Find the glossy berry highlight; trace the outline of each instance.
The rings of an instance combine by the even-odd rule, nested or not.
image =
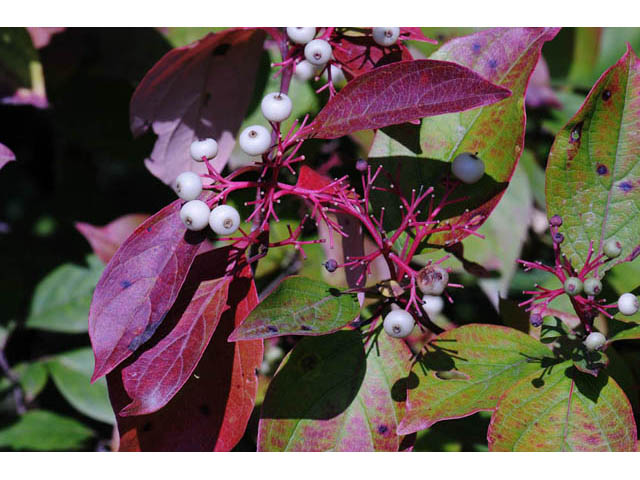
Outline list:
[[[263,126],[259,125],[254,125],[246,128],[242,131],[239,137],[239,146],[245,153],[251,156],[259,156],[267,152],[271,145],[271,136],[269,130]]]
[[[207,227],[209,220],[210,210],[206,203],[200,200],[191,200],[183,205],[180,211],[180,217],[183,223],[189,230],[198,231],[202,230]]]
[[[218,151],[218,145],[216,141],[212,138],[208,138],[203,140],[193,142],[190,147],[190,154],[192,158],[196,161],[202,162],[204,158],[208,159],[212,159],[217,155]]]
[[[299,44],[306,44],[311,41],[315,37],[316,31],[316,27],[287,27],[286,30],[288,38],[294,43]]]
[[[397,338],[405,338],[411,333],[415,325],[415,320],[411,314],[405,310],[397,309],[398,310],[393,310],[386,315],[383,322],[383,327],[386,333],[392,337]]]
[[[220,205],[211,210],[208,221],[209,225],[213,232],[220,236],[232,235],[239,227],[240,223],[240,216],[237,210],[233,207],[229,205]]]
[[[318,66],[324,65],[331,59],[332,49],[330,44],[326,40],[320,39],[315,39],[306,44],[304,51],[305,58],[312,64]]]
[[[485,170],[485,166],[483,161],[475,155],[470,153],[463,153],[456,156],[452,163],[451,169],[454,176],[464,183],[471,184],[478,182],[484,174]]]
[[[274,92],[266,95],[261,102],[261,109],[264,117],[271,122],[281,122],[287,119],[291,115],[292,109],[292,101],[286,94],[278,92]]]
[[[199,175],[190,171],[179,174],[175,181],[175,190],[179,197],[184,200],[189,201],[197,199],[202,191],[203,187],[202,181]]]
[[[640,303],[638,300],[637,296],[631,293],[623,293],[619,298],[617,303],[619,312],[626,316],[634,315],[640,308]]]
[[[375,42],[379,45],[384,47],[388,47],[396,43],[399,37],[400,33],[400,29],[397,27],[374,27],[372,30],[372,35]]]

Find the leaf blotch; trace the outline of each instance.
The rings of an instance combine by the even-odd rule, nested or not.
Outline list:
[[[581,123],[576,124],[572,130],[570,134],[569,141],[571,144],[575,144],[579,142],[581,138],[581,134],[583,125],[583,122],[579,122]]]
[[[303,331],[311,331],[313,328],[311,326],[307,325],[301,325],[300,329]]]
[[[492,69],[496,69],[498,64],[497,60],[493,59],[490,59],[488,62],[489,67]]]
[[[617,187],[625,193],[627,193],[633,189],[633,185],[632,183],[627,181],[622,181]]]
[[[137,350],[140,346],[150,339],[164,319],[166,313],[161,319],[156,322],[153,322],[148,325],[142,333],[134,337],[130,343],[128,349],[133,352]]]
[[[276,326],[272,325],[267,325],[266,328],[268,332],[273,333],[277,333],[279,330]]]
[[[383,424],[378,426],[377,430],[379,434],[383,435],[389,431],[387,430],[389,430],[387,426]]]
[[[124,290],[125,289],[129,288],[132,284],[130,281],[126,280],[122,280],[120,283],[120,284]]]
[[[479,53],[481,49],[481,45],[478,43],[473,43],[472,46],[472,51],[477,54],[478,53]]]
[[[605,90],[604,90],[602,94],[602,98],[604,101],[608,101],[611,97],[611,91],[607,89]]]
[[[606,175],[610,172],[609,171],[606,165],[602,164],[598,164],[596,168],[596,173],[597,171],[598,175]]]

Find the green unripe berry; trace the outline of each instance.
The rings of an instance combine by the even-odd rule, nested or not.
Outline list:
[[[622,249],[622,245],[620,241],[619,241],[615,237],[608,239],[605,243],[603,247],[603,251],[605,255],[609,258],[614,258],[618,257],[621,253]]]
[[[575,277],[570,277],[565,280],[564,285],[564,290],[568,295],[573,296],[580,294],[583,290],[583,283],[579,278]]]
[[[602,290],[602,284],[599,279],[595,278],[590,278],[585,280],[584,285],[584,290],[587,295],[592,295],[594,296],[600,294]]]

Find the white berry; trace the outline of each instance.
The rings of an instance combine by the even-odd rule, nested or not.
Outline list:
[[[330,44],[326,41],[322,39],[315,39],[306,44],[304,51],[305,58],[312,64],[317,66],[326,64],[330,60],[332,52]]]
[[[624,293],[619,297],[618,302],[618,308],[620,312],[624,315],[628,316],[633,315],[638,312],[640,308],[640,304],[637,297],[631,293]]]
[[[180,217],[185,226],[190,230],[196,231],[203,230],[208,225],[210,210],[206,203],[200,200],[191,200],[183,205],[180,211]]]
[[[418,273],[416,281],[418,287],[423,294],[430,295],[441,295],[447,286],[449,281],[449,274],[447,270],[438,265],[428,265],[421,269]]]
[[[584,341],[584,345],[586,346],[587,350],[592,351],[601,349],[605,345],[606,341],[606,337],[602,333],[598,332],[591,332]]]
[[[285,120],[290,116],[292,109],[292,101],[286,94],[277,92],[266,94],[261,103],[261,109],[264,117],[271,122],[281,122]]]
[[[387,314],[383,322],[383,327],[386,333],[391,336],[397,338],[403,338],[408,336],[414,328],[415,322],[413,316],[405,310],[397,309],[399,310],[393,310]]]
[[[313,65],[313,64],[306,60],[301,60],[295,67],[295,71],[294,73],[299,80],[303,81],[307,81],[312,79],[317,73],[317,67]]]
[[[264,126],[258,125],[254,125],[246,128],[242,131],[239,137],[239,144],[241,149],[250,156],[258,156],[263,154],[268,151],[271,145],[271,134]]]
[[[396,43],[399,37],[400,33],[400,29],[397,27],[373,27],[373,38],[376,43],[382,46],[388,47]]]
[[[431,295],[424,295],[422,299],[423,303],[423,310],[431,317],[435,316],[442,312],[444,305],[444,301],[441,296]]]
[[[203,157],[209,159],[213,158],[217,155],[218,151],[218,145],[216,141],[212,138],[208,138],[200,141],[195,141],[191,144],[190,149],[190,153],[192,158],[197,161],[203,161]]]
[[[199,196],[202,191],[202,181],[199,175],[191,171],[187,171],[179,174],[175,181],[175,190],[180,198],[187,201],[194,200]]]
[[[238,228],[240,224],[240,216],[237,210],[231,206],[227,205],[221,205],[214,208],[210,213],[208,220],[210,226],[214,233],[218,235],[229,235],[235,232]]]
[[[484,174],[485,170],[484,162],[479,158],[477,156],[470,153],[463,153],[456,156],[452,163],[452,167],[451,167],[453,175],[464,183],[469,184],[475,183],[481,179]]]
[[[346,78],[341,68],[340,68],[332,64],[329,67],[331,74],[332,83],[335,85],[339,85],[346,80]],[[328,75],[325,70],[325,72],[322,77],[328,80]]]
[[[311,41],[315,37],[316,31],[316,27],[287,27],[286,31],[289,38],[293,43],[300,44],[306,44]]]

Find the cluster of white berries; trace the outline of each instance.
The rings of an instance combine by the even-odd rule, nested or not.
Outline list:
[[[458,155],[454,158],[451,166],[451,170],[454,176],[464,183],[471,184],[478,182],[484,174],[485,170],[485,166],[483,161],[478,156],[471,153],[466,152]]]
[[[179,197],[187,202],[180,209],[180,218],[188,230],[199,231],[205,229],[208,224],[216,235],[229,235],[235,232],[240,224],[240,216],[236,209],[228,205],[220,205],[211,210],[205,202],[197,199],[203,190],[202,178],[191,170],[182,173],[176,178],[174,188]],[[197,161],[214,158],[218,152],[218,145],[214,139],[209,138],[201,141],[194,141],[190,147],[190,153],[193,159]]]
[[[444,309],[444,301],[441,296],[447,286],[449,279],[449,274],[447,270],[438,265],[428,265],[421,270],[417,276],[417,286],[423,294],[423,310],[431,317],[438,315]],[[394,304],[391,311],[385,317],[383,323],[383,327],[386,333],[395,338],[405,338],[411,333],[415,325],[415,319],[408,311],[400,309],[397,305]]]
[[[315,40],[316,31],[316,27],[287,27],[286,31],[289,39],[293,44],[304,45],[304,55],[305,59],[297,63],[295,67],[295,72],[296,77],[303,81],[307,81],[318,75],[332,58],[332,47],[326,40],[319,38]],[[333,65],[330,65],[332,79],[333,83],[338,83],[345,79],[341,69]]]
[[[240,134],[238,138],[239,147],[248,155],[253,156],[261,156],[270,150],[272,146],[271,132],[262,125],[252,125],[245,128]],[[273,92],[266,95],[261,102],[261,110],[264,118],[271,122],[278,123],[282,122],[290,116],[292,111],[292,101],[286,94],[279,92]]]

